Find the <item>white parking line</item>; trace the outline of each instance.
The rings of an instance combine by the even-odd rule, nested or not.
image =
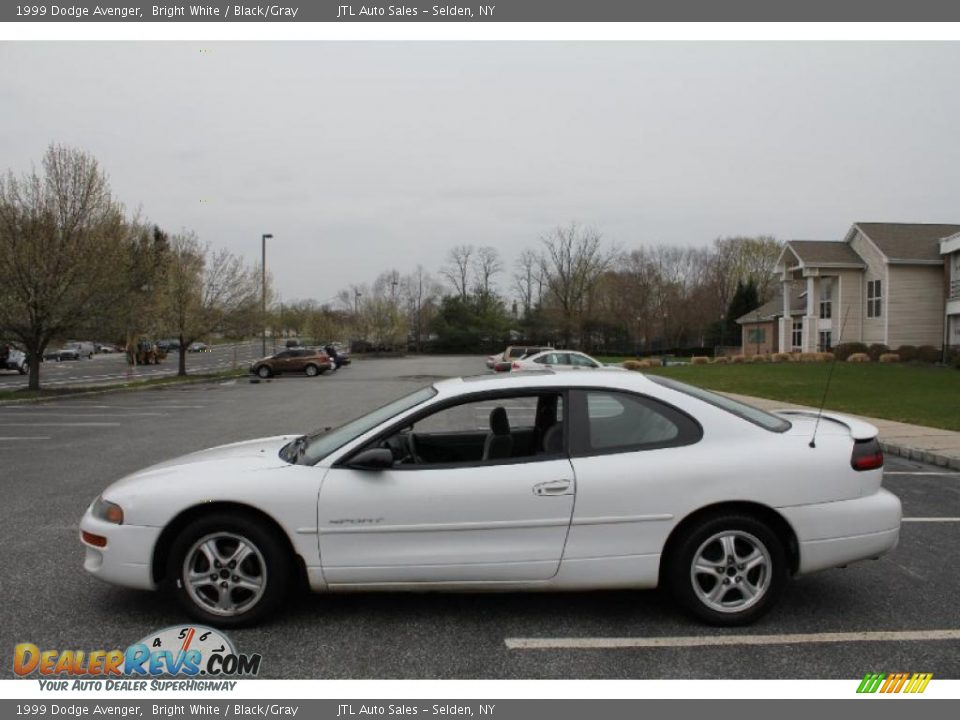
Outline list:
[[[17,417],[18,418],[36,418],[60,416],[71,417],[116,417],[121,414],[124,417],[147,416],[167,416],[169,413],[151,412],[125,412],[121,413],[115,412],[104,413],[100,412],[47,412],[31,414],[27,413],[19,413],[7,414],[5,411],[0,413],[0,419]]]
[[[0,441],[41,441],[50,440],[52,437],[44,436],[24,436],[16,437],[12,436],[8,437],[4,437],[0,436]]]
[[[960,640],[960,630],[947,629],[943,630],[838,632],[795,634],[710,636],[686,636],[643,638],[618,637],[572,638],[505,638],[506,648],[514,650],[561,649],[673,648],[727,646],[784,645],[799,644],[866,642],[892,642]]]
[[[904,517],[901,522],[917,522],[930,523],[953,522],[960,522],[960,517]]]
[[[30,422],[28,423],[0,423],[0,427],[38,427],[42,426],[59,427],[101,426],[104,427],[121,425],[122,423],[114,422]]]
[[[895,476],[905,475],[928,476],[960,476],[960,472],[940,471],[925,471],[921,472],[907,471],[884,471],[884,475]]]

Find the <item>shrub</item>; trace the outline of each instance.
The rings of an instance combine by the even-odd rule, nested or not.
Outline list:
[[[771,362],[776,363],[787,362],[791,362],[793,359],[791,355],[787,353],[776,353],[771,356]]]
[[[713,363],[716,364],[727,364],[730,362],[730,358],[726,356],[721,356],[714,358]]]
[[[648,363],[647,367],[659,367],[663,365],[662,359],[659,357],[650,357],[641,361]]]
[[[838,361],[844,361],[854,354],[867,354],[868,348],[864,343],[856,342],[850,342],[848,343],[841,343],[835,346],[833,351]]]
[[[822,352],[818,353],[820,363],[821,362],[832,362],[835,360],[835,356],[833,352]]]
[[[878,361],[881,363],[894,363],[899,362],[900,358],[898,354],[894,353],[884,353],[879,356]]]
[[[902,362],[910,362],[917,359],[917,348],[912,345],[902,345],[895,351]]]
[[[949,363],[956,369],[960,370],[960,348],[952,351],[949,357]]]
[[[866,353],[853,353],[848,356],[846,360],[848,362],[863,363],[870,362],[870,356]]]
[[[801,362],[820,362],[821,360],[820,353],[816,352],[812,352],[808,353],[800,353],[799,360]]]
[[[765,354],[757,354],[749,357],[750,362],[757,363],[766,363],[770,361],[770,356]]]
[[[745,356],[741,354],[732,356],[731,362],[735,364],[741,364],[745,362]]]
[[[636,371],[644,367],[643,361],[631,360],[626,360],[622,365],[625,369],[629,370]],[[649,363],[645,366],[649,367]]]
[[[691,359],[691,365],[704,365],[709,363],[709,358],[705,356],[692,356]]]
[[[941,350],[931,345],[924,345],[917,348],[917,359],[922,362],[933,363],[940,362],[942,355]]]
[[[869,346],[867,353],[872,361],[877,361],[882,354],[890,353],[890,349],[887,345],[879,343],[874,343]]]

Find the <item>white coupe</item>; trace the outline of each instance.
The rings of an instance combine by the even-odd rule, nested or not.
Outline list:
[[[814,437],[816,414],[790,411],[771,414],[660,376],[600,370],[587,373],[528,372],[439,381],[337,428],[306,435],[274,437],[221,446],[156,465],[112,484],[91,505],[80,524],[86,570],[102,580],[135,588],[169,590],[201,622],[226,627],[256,622],[281,605],[291,584],[304,581],[315,591],[402,590],[567,590],[667,587],[681,606],[706,622],[724,626],[751,622],[772,606],[790,577],[878,556],[896,547],[900,528],[901,502],[881,487],[883,458],[873,425],[825,412]]]

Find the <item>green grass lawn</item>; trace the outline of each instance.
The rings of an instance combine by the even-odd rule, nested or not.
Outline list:
[[[825,404],[825,408],[866,416],[960,431],[960,371],[950,368],[908,364],[856,364],[837,362],[835,366]],[[647,369],[642,372],[660,374],[709,389],[773,399],[817,407],[821,402],[831,365],[827,363],[784,363],[780,364],[694,365]]]

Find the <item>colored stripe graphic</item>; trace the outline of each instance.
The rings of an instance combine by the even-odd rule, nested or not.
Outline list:
[[[909,693],[914,694],[923,693],[932,678],[932,673],[894,673],[890,674],[880,673],[867,673],[864,677],[857,689],[856,693]]]

